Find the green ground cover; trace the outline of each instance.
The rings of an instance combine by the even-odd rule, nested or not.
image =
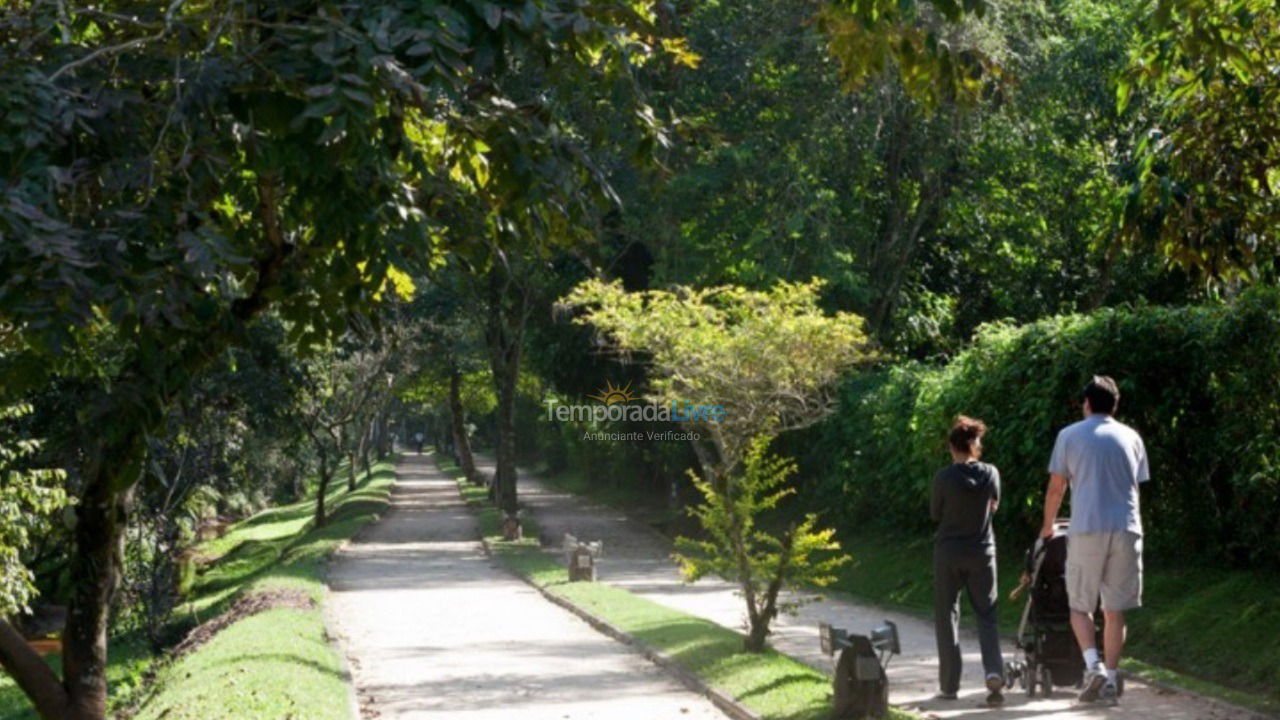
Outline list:
[[[325,559],[344,541],[387,509],[394,479],[393,462],[375,464],[372,475],[362,477],[353,493],[343,483],[329,494],[330,521],[322,528],[313,528],[314,499],[263,511],[231,527],[227,534],[198,548],[207,563],[178,615],[189,614],[201,622],[217,616],[239,598],[258,591],[284,590],[302,592],[316,604],[311,609],[279,608],[247,616],[229,626],[192,652],[171,663],[150,659],[140,643],[128,637],[113,640],[109,670],[112,706],[117,713],[132,712],[136,720],[241,720],[245,718],[305,718],[309,720],[348,720],[348,688],[337,653],[327,640],[320,608],[326,591],[323,576]],[[23,695],[7,677],[0,677],[0,720],[27,720],[37,718]]]

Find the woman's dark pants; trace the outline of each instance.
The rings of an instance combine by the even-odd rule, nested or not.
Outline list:
[[[996,604],[997,598],[995,557],[993,548],[966,546],[951,546],[941,543],[935,545],[934,562],[934,596],[936,635],[940,663],[939,670],[940,690],[945,693],[955,693],[959,689],[962,663],[958,635],[961,591],[966,591],[976,616],[985,675],[1003,675],[1003,666],[997,622]]]

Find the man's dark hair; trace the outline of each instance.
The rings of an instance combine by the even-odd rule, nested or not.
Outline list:
[[[957,417],[949,433],[948,439],[951,447],[960,452],[972,452],[974,443],[984,435],[987,429],[983,421],[962,415]]]
[[[1098,375],[1093,377],[1083,390],[1083,396],[1089,403],[1092,413],[1113,414],[1117,408],[1120,398],[1120,392],[1116,383],[1110,376]]]

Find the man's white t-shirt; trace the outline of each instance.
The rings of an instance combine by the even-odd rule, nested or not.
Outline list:
[[[1061,475],[1069,480],[1071,488],[1071,517],[1069,533],[1091,533],[1129,531],[1142,535],[1138,485],[1149,480],[1148,459],[1142,439],[1135,430],[1108,415],[1096,414],[1059,431],[1049,464],[1049,472]]]

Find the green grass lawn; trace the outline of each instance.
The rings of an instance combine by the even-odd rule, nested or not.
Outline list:
[[[768,720],[825,720],[830,714],[831,678],[800,662],[772,650],[758,654],[742,651],[743,635],[712,622],[662,606],[621,589],[599,583],[568,582],[566,569],[551,555],[537,548],[536,531],[526,520],[526,540],[505,543],[500,537],[499,513],[486,499],[484,490],[458,481],[463,498],[478,512],[480,527],[496,557],[516,572],[559,597],[602,618],[665,654],[712,686],[733,697]],[[891,716],[902,720],[915,717],[894,709]],[[453,466],[442,462],[441,468],[459,474]]]
[[[113,638],[109,671],[112,705],[116,710],[133,709],[138,720],[241,720],[245,718],[293,718],[310,720],[349,719],[348,687],[340,669],[339,656],[326,637],[319,605],[324,600],[323,562],[334,549],[386,509],[394,476],[392,462],[376,464],[372,476],[363,477],[354,492],[347,491],[345,481],[329,495],[330,520],[322,529],[312,526],[313,499],[264,511],[233,526],[227,534],[198,548],[208,563],[178,614],[204,621],[217,616],[238,597],[257,590],[292,589],[309,595],[317,604],[310,610],[278,608],[249,616],[225,628],[204,645],[172,663],[154,663],[140,644],[128,638]],[[0,720],[36,719],[23,695],[6,676],[0,679]],[[154,683],[142,682],[149,667],[157,672]]]

